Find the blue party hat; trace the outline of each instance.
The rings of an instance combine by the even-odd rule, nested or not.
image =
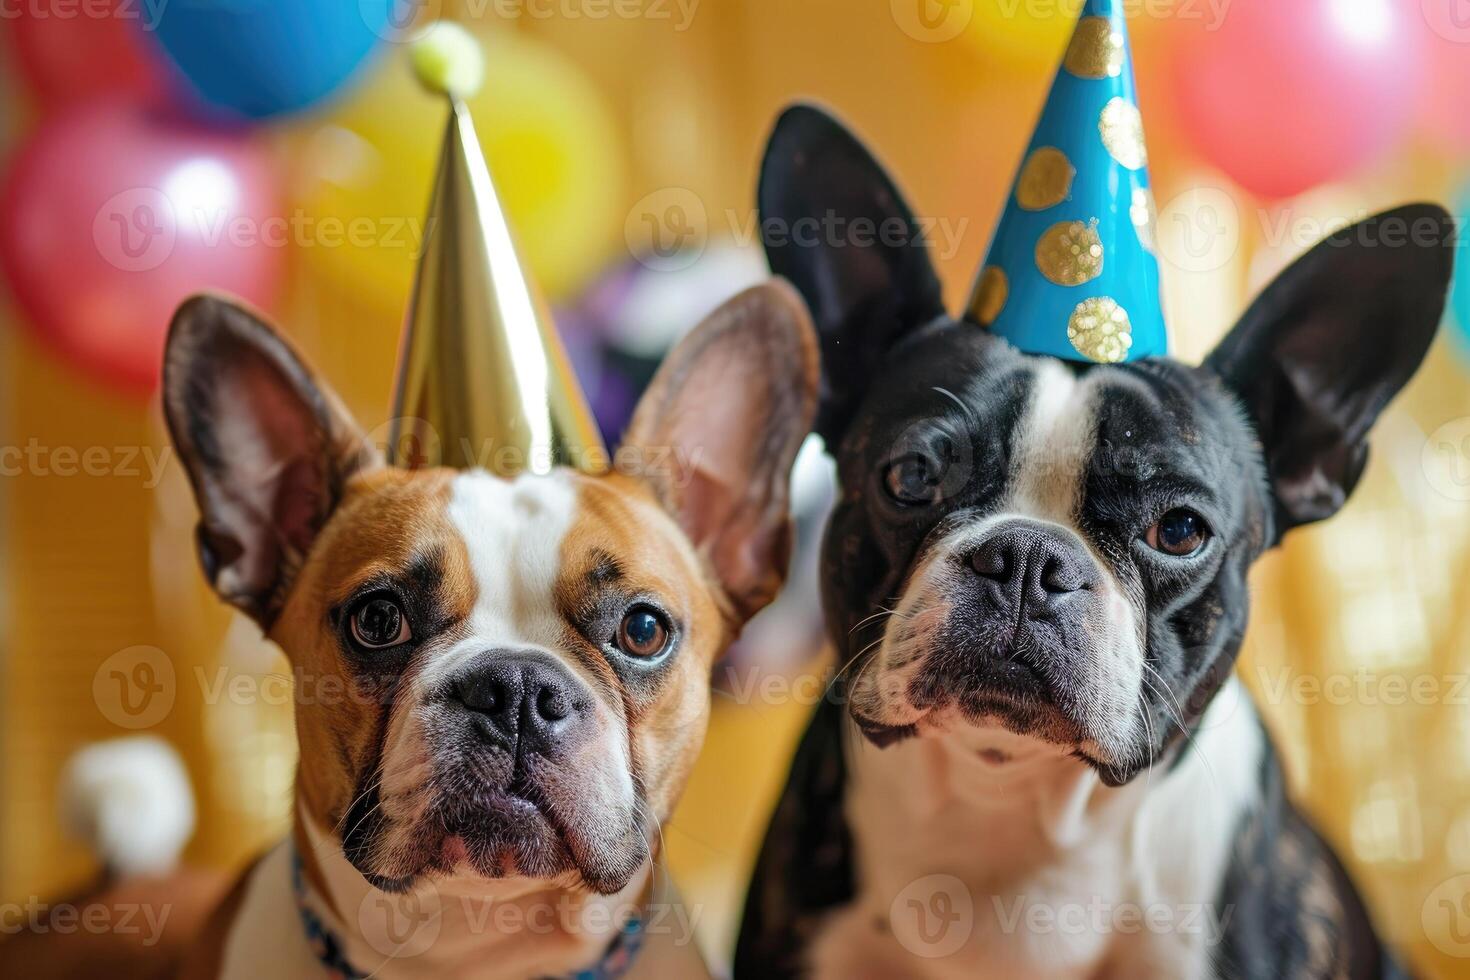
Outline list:
[[[1168,346],[1159,293],[1159,267],[1155,254],[1154,209],[1122,0],[1087,0],[1021,167],[969,304],[968,316],[1026,352],[1079,361],[1114,363],[1167,354]]]

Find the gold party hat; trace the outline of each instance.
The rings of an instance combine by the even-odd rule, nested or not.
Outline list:
[[[441,465],[459,468],[483,467],[506,477],[522,472],[544,473],[559,464],[594,473],[607,469],[608,454],[549,314],[517,251],[464,100],[476,91],[483,75],[480,49],[473,38],[459,26],[441,21],[414,45],[413,65],[424,86],[447,97],[450,111],[399,361],[388,450],[392,463],[410,468]]]

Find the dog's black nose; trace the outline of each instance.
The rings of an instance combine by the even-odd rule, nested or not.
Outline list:
[[[481,736],[510,750],[518,743],[526,750],[545,755],[565,746],[582,727],[589,705],[586,689],[561,666],[539,658],[504,657],[495,659],[460,678],[453,686],[453,697],[476,716],[476,724]]]
[[[968,556],[968,562],[994,600],[1005,607],[1035,618],[1051,615],[1076,594],[1092,588],[1095,565],[1081,549],[1081,545],[1062,529],[1031,521],[1012,521],[995,528]]]

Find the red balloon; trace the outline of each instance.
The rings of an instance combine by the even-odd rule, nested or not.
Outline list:
[[[65,4],[19,3],[9,21],[12,45],[20,71],[43,108],[54,108],[84,98],[105,94],[152,99],[166,92],[164,66],[145,33],[152,27],[150,10],[158,6],[136,0],[86,0],[68,9]]]
[[[31,328],[76,365],[114,386],[146,394],[156,386],[166,328],[176,304],[200,289],[221,289],[260,306],[270,306],[278,294],[289,236],[269,155],[242,136],[199,128],[128,103],[106,102],[77,106],[52,117],[21,148],[0,185],[0,266]]]
[[[1267,199],[1288,197],[1352,173],[1395,146],[1413,120],[1413,108],[1423,82],[1423,32],[1418,0],[1291,0],[1287,2],[1234,2],[1216,24],[1206,16],[1178,20],[1173,51],[1173,85],[1182,126],[1202,155],[1247,190]]]

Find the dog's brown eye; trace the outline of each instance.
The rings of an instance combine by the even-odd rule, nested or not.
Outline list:
[[[375,649],[396,646],[406,642],[411,638],[408,622],[400,607],[393,600],[383,597],[375,597],[367,600],[357,607],[350,620],[350,627],[354,640],[365,648]]]
[[[669,632],[660,616],[648,608],[640,607],[629,611],[624,617],[618,630],[617,643],[618,648],[630,656],[642,658],[652,658],[661,653],[668,643]]]
[[[938,460],[926,454],[910,454],[890,463],[884,474],[885,487],[890,496],[899,503],[910,505],[930,504],[936,501],[945,475],[944,465]]]
[[[1198,552],[1210,537],[1210,529],[1201,516],[1187,509],[1179,508],[1168,512],[1145,532],[1144,541],[1152,548],[1162,553],[1177,557],[1188,557]]]

